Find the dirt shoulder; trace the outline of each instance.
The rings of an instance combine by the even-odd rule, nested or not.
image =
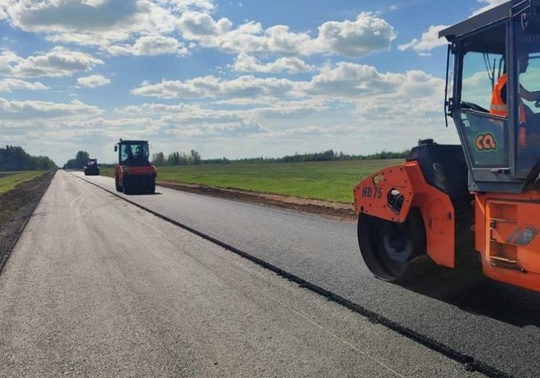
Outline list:
[[[346,204],[310,199],[299,198],[291,196],[245,191],[234,189],[226,189],[216,188],[193,184],[188,184],[172,182],[158,181],[157,185],[188,192],[216,197],[255,203],[315,214],[335,218],[346,221],[355,221],[357,217],[354,212],[354,208],[352,204]]]
[[[30,218],[50,184],[56,172],[52,171],[47,173],[32,180],[19,184],[12,190],[0,195],[0,272],[1,272],[28,220]]]

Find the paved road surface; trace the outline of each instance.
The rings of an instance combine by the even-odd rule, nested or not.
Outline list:
[[[175,191],[158,187],[158,194],[153,196],[121,196],[167,217],[306,280],[380,317],[389,325],[421,339],[425,342],[488,370],[518,377],[539,377],[540,366],[540,294],[535,293],[486,280],[472,280],[444,271],[423,283],[407,288],[403,288],[374,279],[361,260],[356,239],[355,225],[304,214]],[[96,177],[89,180],[114,192],[113,179],[106,177]]]
[[[363,317],[205,240],[167,222],[65,172],[58,172],[23,234],[0,278],[0,377],[384,377],[480,377],[479,373],[467,372],[462,365],[377,324],[372,324]]]

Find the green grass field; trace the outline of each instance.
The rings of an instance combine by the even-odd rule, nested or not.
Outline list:
[[[20,172],[0,172],[0,194],[14,189],[18,185],[22,183],[33,179],[45,173],[47,171],[22,171]]]
[[[378,170],[391,165],[401,164],[403,160],[367,160],[291,163],[243,163],[235,162],[230,164],[177,166],[158,167],[158,181],[168,181],[197,184],[213,187],[239,189],[259,192],[289,195],[306,198],[327,200],[345,203],[353,202],[353,187],[363,179]],[[102,174],[114,175],[114,170],[109,168],[102,169]]]

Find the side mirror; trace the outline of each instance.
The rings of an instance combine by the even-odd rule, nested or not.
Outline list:
[[[118,145],[115,145],[114,148],[115,153],[118,149]]]

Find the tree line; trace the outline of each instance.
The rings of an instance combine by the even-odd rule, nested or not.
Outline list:
[[[261,157],[232,160],[225,157],[216,159],[209,159],[203,160],[199,152],[195,150],[191,150],[189,154],[176,151],[171,153],[166,156],[163,152],[152,154],[151,162],[158,166],[164,166],[208,164],[228,164],[235,161],[242,162],[297,162],[320,161],[349,160],[396,159],[405,158],[410,150],[399,152],[383,151],[368,155],[349,155],[342,152],[336,152],[331,149],[321,152],[289,155],[279,158],[265,158]],[[23,148],[19,146],[8,146],[5,148],[0,148],[0,171],[48,170],[57,169],[57,165],[49,158],[45,156],[32,156],[25,152]],[[90,156],[88,152],[82,150],[77,152],[74,159],[70,159],[64,166],[65,169],[83,169]]]
[[[177,165],[200,164],[202,160],[200,154],[192,149],[189,155],[181,152],[172,152],[166,158],[163,152],[156,153],[152,154],[151,160],[152,164],[159,166],[164,166],[168,165],[172,166]],[[67,161],[62,168],[66,169],[83,169],[85,166],[90,156],[88,152],[82,150],[77,152],[75,158]],[[104,167],[117,165],[113,164],[101,163],[99,164]]]
[[[321,152],[289,155],[278,158],[267,158],[261,157],[247,158],[232,160],[225,157],[213,159],[202,159],[200,154],[192,149],[190,154],[176,152],[170,153],[167,157],[161,152],[152,155],[151,162],[157,166],[191,165],[202,164],[229,164],[233,162],[263,163],[266,162],[302,162],[325,161],[354,160],[368,160],[391,159],[405,159],[411,150],[406,150],[399,152],[388,151],[384,150],[373,154],[365,155],[352,155],[341,152],[336,152],[332,149]]]
[[[83,169],[86,165],[87,161],[90,157],[89,153],[86,151],[81,150],[76,153],[76,154],[74,159],[71,159],[66,162],[63,167],[65,169]]]
[[[52,160],[45,156],[32,156],[25,152],[23,148],[18,146],[8,146],[5,148],[0,148],[0,171],[15,171],[38,170],[50,170],[57,169],[56,165]]]
[[[288,155],[278,158],[267,158],[263,157],[247,158],[232,160],[225,158],[202,160],[201,164],[228,164],[232,162],[264,163],[267,162],[305,162],[328,161],[359,160],[405,159],[411,150],[406,150],[399,152],[388,151],[384,150],[373,154],[363,155],[357,155],[345,154],[342,152],[336,152],[331,149],[322,152]]]
[[[401,152],[383,151],[367,155],[353,155],[335,151],[331,149],[325,151],[310,153],[288,155],[278,158],[267,158],[261,157],[247,158],[232,160],[225,157],[214,159],[207,159],[203,160],[199,152],[195,150],[191,150],[189,154],[177,151],[170,153],[166,156],[163,152],[153,153],[150,159],[151,163],[157,166],[172,166],[187,165],[210,164],[229,164],[233,162],[263,163],[268,162],[302,162],[325,161],[354,160],[404,159],[407,156],[410,150],[406,150]],[[65,169],[83,169],[90,156],[87,151],[78,151],[74,159],[70,159],[64,166]],[[103,166],[112,166],[115,164],[100,164]]]
[[[383,151],[368,155],[355,155],[345,154],[342,152],[335,152],[333,149],[328,150],[316,153],[311,153],[288,155],[274,160],[278,162],[297,162],[320,161],[331,161],[354,160],[368,160],[391,159],[397,159],[404,158],[409,154],[409,150],[398,152],[392,152],[384,150]]]
[[[158,166],[162,166],[193,165],[197,165],[202,163],[201,155],[195,150],[191,150],[190,154],[182,153],[178,151],[170,153],[166,158],[163,152],[156,153],[152,154],[151,161],[154,165]]]

